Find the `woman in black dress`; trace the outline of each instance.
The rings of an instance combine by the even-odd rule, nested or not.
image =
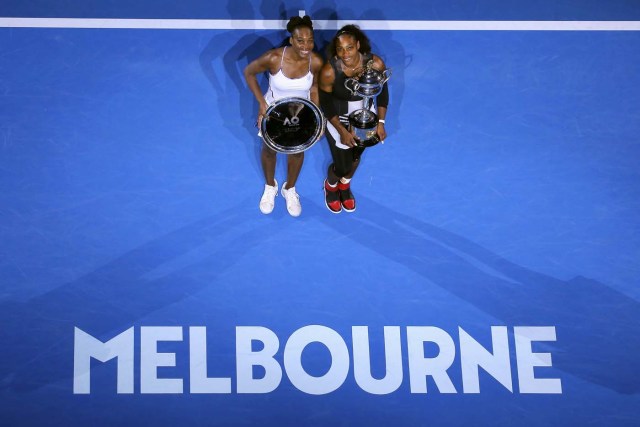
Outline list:
[[[357,206],[349,184],[359,164],[364,147],[358,146],[358,142],[348,128],[348,116],[352,111],[363,108],[362,97],[354,96],[345,86],[345,80],[352,77],[356,78],[365,68],[368,63],[371,68],[381,72],[385,70],[386,66],[380,57],[372,53],[368,37],[355,25],[346,25],[337,32],[328,48],[328,60],[322,68],[319,85],[321,106],[328,122],[326,136],[330,146],[333,161],[329,168],[324,184],[326,206],[334,214],[342,211],[353,212]],[[376,131],[378,138],[382,141],[386,138],[385,121],[389,96],[386,82],[381,93],[377,96],[375,112],[379,119]]]

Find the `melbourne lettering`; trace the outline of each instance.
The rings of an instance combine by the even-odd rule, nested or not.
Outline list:
[[[135,387],[135,349],[139,347],[139,393],[144,394],[248,394],[276,392],[285,374],[295,388],[304,394],[321,395],[333,392],[343,386],[351,372],[356,384],[363,392],[380,395],[397,392],[404,381],[408,381],[408,390],[413,394],[424,394],[428,392],[473,394],[481,392],[481,381],[495,381],[511,393],[534,394],[562,394],[561,379],[538,375],[540,371],[552,367],[551,353],[534,351],[534,343],[556,341],[556,331],[554,326],[512,327],[514,351],[510,351],[507,326],[491,326],[491,348],[486,348],[459,326],[457,340],[444,330],[433,326],[406,326],[402,332],[399,326],[384,326],[384,376],[375,378],[371,372],[371,352],[368,326],[352,326],[350,340],[345,340],[336,330],[320,325],[308,325],[296,330],[284,342],[270,329],[260,326],[238,326],[235,330],[235,376],[208,377],[206,364],[211,361],[207,355],[207,332],[204,326],[161,326],[130,328],[104,342],[76,327],[74,336],[74,394],[91,394],[91,359],[103,362],[115,360],[117,368],[114,380],[118,394],[133,394]],[[302,352],[311,343],[319,343],[328,349],[330,357],[329,369],[321,376],[310,374],[303,364]],[[169,375],[174,366],[178,357],[189,361],[189,389],[185,390],[184,379]],[[158,352],[158,343],[186,341],[183,352]],[[450,373],[458,369],[459,384],[454,384]],[[438,349],[435,355],[425,355],[425,346]],[[480,376],[480,368],[489,375]],[[406,358],[407,373],[402,365]],[[275,357],[282,347],[282,356]],[[513,377],[512,372],[517,372],[517,381]]]

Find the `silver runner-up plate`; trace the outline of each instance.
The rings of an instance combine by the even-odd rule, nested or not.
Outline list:
[[[290,154],[300,153],[310,148],[323,136],[326,125],[326,120],[321,111],[314,103],[307,99],[296,97],[288,97],[277,100],[269,106],[264,117],[261,122],[261,134],[266,145],[278,152]]]

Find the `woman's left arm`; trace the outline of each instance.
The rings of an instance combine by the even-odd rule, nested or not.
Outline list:
[[[311,70],[313,75],[313,81],[312,85],[310,89],[310,100],[316,105],[320,108],[319,92],[319,88],[320,72],[323,66],[324,62],[321,56],[313,51],[312,56]]]
[[[378,117],[377,134],[381,141],[385,140],[387,135],[385,125],[388,102],[389,97],[387,83],[385,82],[383,86],[382,92],[378,95],[377,100],[377,115]],[[386,66],[381,58],[376,55],[373,55],[373,68],[378,71],[382,72],[386,70]]]

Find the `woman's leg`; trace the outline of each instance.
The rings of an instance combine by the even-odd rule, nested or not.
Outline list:
[[[261,163],[265,180],[267,185],[272,186],[276,185],[275,182],[276,153],[276,152],[269,147],[263,143],[261,153]]]
[[[259,205],[260,211],[265,214],[268,214],[272,212],[275,204],[275,200],[278,190],[278,184],[275,178],[276,152],[263,143],[261,154],[261,163],[266,183],[265,184],[263,193]]]
[[[324,184],[325,200],[325,204],[331,213],[339,213],[342,209],[342,205],[340,199],[339,182],[340,178],[346,175],[351,171],[353,160],[352,149],[342,149],[336,146],[335,140],[330,133],[326,133],[327,139],[329,143],[333,162],[329,165],[326,178]]]
[[[348,173],[344,174],[340,179],[337,186],[339,193],[339,198],[343,209],[348,212],[353,212],[356,208],[356,202],[353,193],[351,192],[350,183],[360,163],[360,158],[365,148],[359,147],[355,147],[351,149],[351,165]]]
[[[286,201],[287,209],[290,215],[296,217],[300,215],[302,210],[298,195],[295,189],[295,185],[301,170],[304,159],[304,153],[289,154],[287,157],[287,181],[283,184],[281,192]]]
[[[290,154],[287,157],[287,182],[286,189],[294,187],[298,178],[303,164],[304,158],[304,152],[300,152],[302,153]]]

